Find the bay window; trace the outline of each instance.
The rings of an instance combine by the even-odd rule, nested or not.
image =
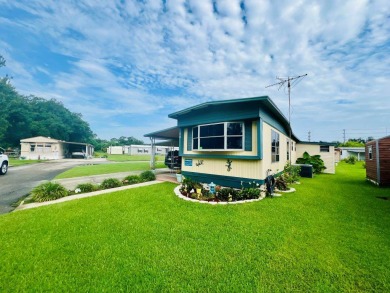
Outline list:
[[[193,150],[213,150],[222,151],[239,150],[243,150],[244,146],[244,126],[242,122],[223,122],[219,123],[203,125],[199,125],[192,128],[192,144]]]

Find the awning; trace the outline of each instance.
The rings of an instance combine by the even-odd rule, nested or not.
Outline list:
[[[155,146],[162,145],[169,145],[172,147],[178,147],[179,145],[179,127],[175,126],[176,127],[173,127],[158,131],[150,133],[144,135],[144,137],[149,137],[151,141],[152,150],[150,164],[152,169],[155,169]],[[157,143],[156,140],[161,140]]]
[[[157,146],[158,145],[168,145],[178,147],[179,145],[179,127],[175,126],[176,127],[173,127],[158,131],[150,133],[144,135],[144,137],[148,137],[153,141],[152,143]],[[163,140],[159,142],[155,141],[158,140]]]

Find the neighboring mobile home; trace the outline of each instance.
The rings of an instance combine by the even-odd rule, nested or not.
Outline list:
[[[51,138],[49,137],[38,136],[38,137],[27,138],[21,140],[21,150],[20,157],[22,158],[36,160],[54,160],[59,159],[76,157],[81,158],[88,158],[93,156],[94,148],[91,144],[74,142],[68,142]]]
[[[152,146],[150,145],[125,145],[123,146],[109,146],[107,149],[107,153],[110,154],[119,154],[138,155],[151,154],[152,152]],[[164,156],[171,150],[178,150],[178,148],[171,146],[160,145],[155,148],[155,155],[164,155]]]
[[[209,183],[213,182],[220,185],[240,188],[242,184],[250,182],[263,183],[267,175],[280,173],[288,161],[294,162],[306,151],[311,155],[321,155],[327,168],[325,172],[334,173],[334,146],[326,143],[302,143],[293,133],[290,140],[290,130],[288,121],[268,96],[261,97],[208,102],[170,114],[169,117],[176,119],[180,134],[179,147],[182,158],[182,174],[199,182]],[[144,135],[151,138],[159,132]]]
[[[378,185],[383,186],[390,186],[390,135],[385,137],[367,142],[365,147],[366,155],[366,178],[371,181]]]
[[[339,147],[340,151],[340,160],[342,160],[347,158],[350,156],[354,156],[359,161],[364,161],[365,159],[365,147]]]

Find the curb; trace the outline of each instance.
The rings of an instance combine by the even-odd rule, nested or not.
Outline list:
[[[165,181],[158,181],[154,180],[156,181],[151,181],[125,186],[114,188],[97,191],[92,192],[88,193],[78,194],[64,197],[56,200],[39,203],[32,203],[23,205],[23,204],[19,205],[16,209],[13,210],[13,212],[23,210],[40,207],[69,201],[79,199],[90,197],[98,195],[110,193],[134,188],[152,185],[163,183]]]

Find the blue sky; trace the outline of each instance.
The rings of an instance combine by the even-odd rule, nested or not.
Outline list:
[[[71,111],[81,113],[96,134],[101,138],[132,136],[148,141],[142,135],[176,125],[176,121],[168,118],[168,114],[202,102],[225,99],[233,99],[269,95],[287,118],[288,114],[288,97],[286,91],[277,87],[264,88],[278,81],[275,76],[283,77],[309,74],[291,90],[293,132],[302,140],[307,140],[309,130],[312,141],[343,141],[343,128],[347,139],[367,136],[380,137],[390,134],[390,2],[384,0],[318,1],[202,0],[100,1],[8,1],[0,0],[0,53],[7,61],[5,68],[0,69],[0,76],[7,74],[13,77],[12,83],[20,93],[61,100]]]

